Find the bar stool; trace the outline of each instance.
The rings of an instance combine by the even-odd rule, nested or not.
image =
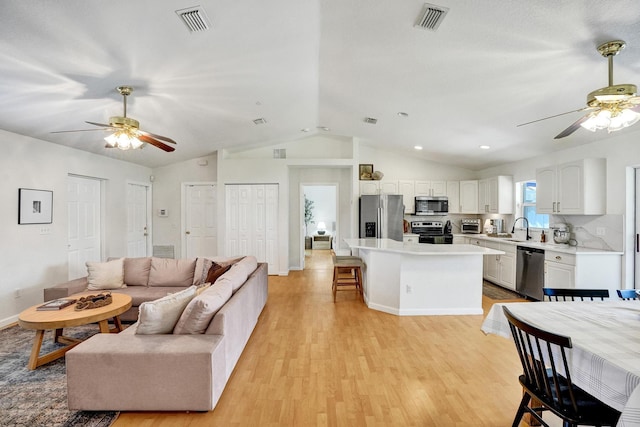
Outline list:
[[[332,290],[334,303],[336,300],[336,295],[338,290],[354,290],[358,293],[360,298],[364,301],[362,282],[362,275],[363,263],[360,258],[351,256],[337,256],[332,248],[331,252],[334,268]]]

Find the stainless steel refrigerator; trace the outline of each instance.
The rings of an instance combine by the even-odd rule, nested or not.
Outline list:
[[[404,222],[404,208],[402,195],[388,195],[360,195],[360,238],[372,237],[379,238],[387,238],[402,242],[403,240]]]

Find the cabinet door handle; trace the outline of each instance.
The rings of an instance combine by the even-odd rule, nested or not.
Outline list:
[[[560,210],[560,202],[557,202],[557,211],[559,214]]]
[[[640,234],[636,234],[636,252],[640,252]]]
[[[556,202],[553,202],[552,212],[556,212]]]

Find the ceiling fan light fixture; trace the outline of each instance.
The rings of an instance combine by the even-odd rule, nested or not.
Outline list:
[[[117,148],[121,150],[125,150],[143,148],[141,147],[145,144],[139,140],[137,136],[125,130],[123,131],[118,131],[104,138],[107,143],[108,147],[113,148]]]

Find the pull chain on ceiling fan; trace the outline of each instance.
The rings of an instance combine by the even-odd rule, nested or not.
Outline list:
[[[51,132],[58,133],[103,130],[111,130],[115,132],[104,138],[107,141],[106,148],[118,148],[123,150],[143,148],[145,144],[149,144],[159,148],[167,152],[171,152],[176,149],[160,141],[176,144],[174,140],[170,138],[140,130],[138,121],[127,116],[127,97],[132,93],[133,89],[131,86],[119,86],[115,89],[123,96],[123,116],[113,116],[109,118],[109,124],[105,124],[88,121],[86,123],[103,128],[101,129],[89,129]]]
[[[587,95],[587,107],[529,122],[517,126],[522,126],[575,112],[590,111],[559,134],[554,139],[563,138],[573,133],[581,127],[593,132],[603,129],[607,129],[609,133],[631,126],[640,120],[640,97],[636,96],[637,90],[636,85],[630,84],[613,85],[613,57],[626,47],[626,42],[619,40],[602,43],[597,49],[600,54],[608,60],[608,86],[593,91]]]

